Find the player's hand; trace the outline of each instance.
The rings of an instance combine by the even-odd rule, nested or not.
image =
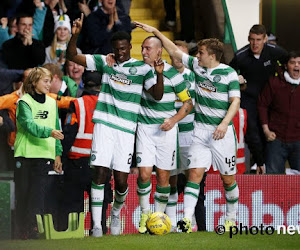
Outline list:
[[[261,175],[265,174],[265,167],[263,166],[257,166],[256,173],[257,175]]]
[[[58,173],[62,173],[62,165],[61,158],[60,156],[56,156],[53,167],[54,171]]]
[[[164,67],[164,63],[160,57],[154,61],[154,67],[156,72],[160,74],[164,73],[163,72]]]
[[[51,137],[52,137],[59,140],[63,140],[64,138],[64,136],[62,132],[58,130],[52,130],[51,133]]]
[[[275,140],[276,138],[276,133],[272,131],[268,130],[266,131],[264,131],[265,136],[267,141],[271,141],[270,142]]]
[[[86,5],[86,0],[83,0],[83,3],[79,2],[78,3],[79,10],[87,17],[91,12],[91,11],[87,4]]]
[[[4,125],[3,124],[3,118],[4,117],[0,116],[0,126]]]
[[[168,131],[172,129],[176,123],[172,118],[167,118],[163,120],[165,121],[164,122],[160,127],[160,129],[163,131]]]
[[[113,67],[113,66],[116,62],[115,58],[115,54],[111,53],[110,53],[108,54],[107,54],[106,58],[106,62],[109,67]]]
[[[62,51],[59,57],[58,62],[60,64],[64,64],[65,62],[65,51]]]
[[[214,140],[218,140],[223,139],[227,131],[228,127],[228,125],[223,123],[220,123],[217,127],[213,134],[213,138]]]
[[[149,25],[139,22],[135,21],[134,23],[137,27],[141,28],[145,31],[149,33],[153,33],[156,29],[157,31],[157,29]]]
[[[73,35],[79,35],[81,31],[83,22],[84,15],[85,14],[81,13],[81,18],[77,18],[77,19],[73,21],[72,32]]]

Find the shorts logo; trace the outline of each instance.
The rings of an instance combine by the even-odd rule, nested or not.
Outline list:
[[[137,69],[134,67],[130,67],[129,72],[131,75],[135,75],[137,73]]]
[[[141,163],[142,160],[141,157],[137,156],[136,158],[136,162],[139,163]]]
[[[214,82],[220,82],[221,78],[219,75],[216,75],[213,79]]]
[[[97,155],[93,154],[91,156],[91,161],[95,161],[96,160],[96,156]]]
[[[35,116],[34,119],[47,119],[48,115],[48,113],[50,112],[46,111],[39,110]]]
[[[187,161],[187,166],[189,166],[191,162],[191,160],[189,158]]]
[[[202,82],[200,81],[199,80],[198,84],[203,90],[211,92],[217,92],[217,89],[210,81],[206,80]]]

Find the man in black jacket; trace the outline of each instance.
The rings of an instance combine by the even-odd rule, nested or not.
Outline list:
[[[18,33],[15,37],[11,39],[6,41],[3,45],[3,58],[9,69],[22,69],[24,70],[28,68],[32,68],[37,66],[42,65],[45,60],[45,48],[42,42],[32,38],[33,34],[32,35],[33,25],[33,17],[26,14],[20,14],[17,18]]]
[[[265,138],[258,118],[257,107],[257,100],[261,91],[267,82],[269,77],[275,74],[275,69],[278,61],[283,61],[288,53],[279,46],[266,43],[268,38],[266,34],[266,28],[262,25],[253,25],[250,30],[248,39],[249,44],[237,51],[230,64],[239,74],[240,84],[247,84],[245,91],[241,85],[241,108],[246,109],[247,111],[247,129],[245,139],[253,158],[253,164],[257,163],[257,173],[263,173],[264,157],[264,146]]]

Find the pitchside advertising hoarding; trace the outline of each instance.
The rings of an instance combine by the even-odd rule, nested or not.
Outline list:
[[[300,176],[274,175],[264,175],[260,176],[254,175],[237,175],[236,180],[239,186],[240,194],[239,204],[237,218],[237,224],[250,227],[255,226],[260,227],[262,224],[264,227],[271,226],[276,227],[280,225],[290,226],[291,225],[300,225]],[[224,189],[221,181],[219,175],[213,174],[209,174],[206,179],[205,195],[206,195],[205,205],[206,209],[206,231],[213,231],[217,225],[224,225],[225,212],[226,208],[224,193]],[[140,216],[140,210],[137,192],[136,175],[130,175],[128,180],[129,186],[129,193],[126,200],[126,203],[121,213],[122,229],[122,233],[137,233]],[[183,216],[183,196],[181,193],[177,207],[177,219],[180,220]],[[156,181],[154,176],[152,176],[152,191],[150,200],[152,212],[154,209],[154,196]],[[89,228],[90,224],[87,219],[86,227]],[[110,215],[110,206],[106,214]],[[107,223],[110,224],[110,218],[108,217]]]

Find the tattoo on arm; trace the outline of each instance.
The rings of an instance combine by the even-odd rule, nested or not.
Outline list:
[[[186,103],[189,105],[192,105],[192,100],[190,99],[185,102]],[[187,108],[185,108],[185,113],[189,113],[189,109]]]

